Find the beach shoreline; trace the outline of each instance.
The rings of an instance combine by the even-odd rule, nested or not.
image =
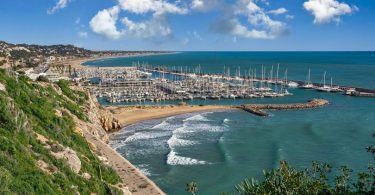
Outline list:
[[[95,145],[95,149],[99,154],[101,159],[115,171],[126,184],[125,194],[142,195],[165,195],[166,193],[161,190],[158,186],[139,169],[113,148],[109,144],[105,143],[101,140],[86,130],[83,130],[83,135],[88,142]],[[113,113],[119,113],[117,114],[113,114],[119,121],[122,129],[130,125],[146,121],[178,115],[196,112],[216,111],[223,110],[230,110],[236,108],[229,106],[192,106],[184,105],[180,106],[170,105],[164,106],[149,106],[141,107],[135,106],[129,107],[113,106],[104,108]],[[108,132],[109,135],[112,132]]]
[[[118,120],[121,128],[117,130],[122,130],[131,125],[153,120],[191,113],[218,111],[224,111],[239,110],[246,111],[251,108],[256,109],[276,110],[301,109],[307,108],[320,107],[328,104],[328,101],[320,99],[315,99],[304,103],[288,104],[250,104],[245,107],[245,105],[240,106],[228,105],[159,105],[137,106],[106,106],[105,109],[111,112],[114,117]],[[126,181],[132,181],[129,185],[131,191],[138,190],[133,194],[165,194],[157,185],[130,162],[109,145],[104,143],[99,140],[94,139],[88,135],[84,135],[90,142],[94,142],[95,145],[100,148],[105,157],[110,161],[111,166],[118,172],[121,178]],[[148,187],[144,189],[139,189],[139,186],[143,185],[146,183]],[[113,131],[108,133],[109,135],[116,133]]]
[[[106,56],[94,57],[82,58],[71,60],[69,60],[65,61],[65,63],[70,65],[74,68],[82,68],[90,66],[91,65],[84,65],[82,64],[91,61],[101,60],[110,59],[121,58],[140,57],[146,56],[165,55],[170,55],[179,53],[181,52],[163,52],[161,53],[149,53],[130,55],[126,55],[112,56],[110,55]],[[112,66],[115,67],[117,66]]]
[[[233,106],[219,105],[205,105],[201,106],[195,105],[163,105],[161,106],[109,106],[105,108],[110,111],[118,120],[120,124],[122,129],[128,126],[146,121],[160,119],[180,115],[184,114],[200,112],[218,111],[235,110],[239,108]]]

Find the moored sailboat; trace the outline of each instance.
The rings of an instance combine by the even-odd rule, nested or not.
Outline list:
[[[310,80],[311,76],[311,70],[309,69],[307,80],[307,83],[306,83],[300,87],[306,89],[310,89],[314,88],[314,86],[311,82]]]
[[[331,87],[326,85],[326,72],[324,72],[323,79],[323,86],[316,89],[319,91],[328,92],[332,91],[331,90]]]

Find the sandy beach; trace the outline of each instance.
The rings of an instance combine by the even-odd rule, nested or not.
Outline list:
[[[142,195],[163,195],[165,194],[157,185],[126,159],[108,145],[90,133],[86,130],[83,130],[83,134],[87,141],[95,146],[95,151],[99,154],[103,161],[115,170],[126,185],[130,193],[125,194]],[[163,106],[140,106],[106,107],[106,109],[110,110],[119,121],[122,127],[149,120],[167,117],[177,115],[188,113],[218,110],[223,110],[236,109],[229,106],[217,106],[213,105],[209,106],[192,106],[184,105],[180,106],[174,105],[167,105]]]
[[[165,53],[149,53],[139,54],[127,55],[111,56],[89,57],[91,58],[80,58],[72,60],[68,60],[63,63],[71,65],[74,68],[81,68],[86,66],[82,64],[88,61],[97,60],[107,59],[116,58],[136,57],[143,56],[161,55],[166,55],[175,54],[178,52],[167,52]]]
[[[205,105],[201,106],[195,105],[150,105],[148,106],[109,106],[104,108],[108,110],[118,119],[122,128],[136,123],[178,115],[189,113],[211,111],[242,109],[244,109],[238,106],[222,105]],[[88,133],[84,133],[87,140],[95,145],[103,156],[108,160],[108,164],[115,169],[128,186],[129,190],[134,194],[164,194],[158,186],[157,186],[140,171],[128,161],[108,145],[95,138],[95,137]],[[258,104],[246,105],[249,107],[260,107],[266,109],[299,109],[302,107],[310,107],[311,102],[295,104]],[[324,100],[319,100],[323,102],[316,107],[319,107],[328,104],[328,101]]]
[[[152,120],[178,115],[189,113],[198,112],[208,111],[221,110],[226,110],[237,109],[231,106],[217,105],[194,106],[186,105],[179,106],[177,105],[164,105],[162,106],[135,106],[129,107],[125,106],[121,107],[114,107],[116,106],[106,107],[106,108],[111,111],[114,115],[119,121],[122,127],[128,126],[132,124],[143,122],[148,120]]]

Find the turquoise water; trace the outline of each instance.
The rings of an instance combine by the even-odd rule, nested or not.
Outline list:
[[[232,104],[255,103],[283,103],[300,102],[315,98],[323,98],[328,100],[332,103],[326,107],[309,110],[271,111],[271,117],[263,118],[241,111],[226,111],[194,113],[150,121],[130,126],[112,135],[110,143],[119,152],[156,182],[161,188],[169,194],[187,194],[184,190],[186,182],[197,181],[199,188],[199,194],[218,194],[222,192],[235,192],[234,185],[239,183],[242,179],[251,177],[262,179],[262,169],[269,169],[277,167],[280,160],[287,160],[293,165],[302,169],[310,166],[313,160],[328,162],[335,167],[346,165],[356,171],[366,170],[368,164],[373,162],[372,156],[365,149],[368,145],[375,144],[375,139],[371,136],[375,131],[375,99],[344,96],[340,94],[318,92],[313,90],[289,89],[295,95],[287,97],[271,99],[267,98],[246,100],[226,100],[220,101],[214,100],[200,101],[194,100],[193,104]],[[290,78],[303,80],[306,76],[307,71],[310,66],[315,79],[320,79],[320,73],[326,71],[332,74],[339,84],[359,86],[375,88],[375,60],[371,52],[343,52],[337,53],[323,52],[275,53],[271,52],[261,53],[233,53],[229,52],[197,53],[196,52],[138,58],[114,59],[94,63],[98,65],[103,64],[119,65],[148,59],[149,64],[159,63],[168,65],[183,64],[187,66],[194,66],[199,63],[205,71],[214,71],[221,72],[222,64],[231,61],[233,65],[233,69],[240,64],[267,65],[280,63],[284,67],[288,67]]]
[[[288,69],[288,78],[305,81],[310,67],[311,71],[311,78],[312,82],[321,82],[324,72],[327,71],[327,80],[333,77],[333,82],[340,85],[352,85],[359,87],[371,88],[375,89],[375,52],[184,52],[175,54],[124,58],[119,58],[91,61],[83,64],[98,66],[122,66],[126,65],[130,66],[134,63],[147,63],[154,66],[163,66],[176,67],[179,71],[181,66],[184,70],[188,69],[192,70],[199,65],[201,65],[202,71],[206,73],[223,73],[224,67],[231,67],[231,73],[234,74],[239,66],[244,74],[250,67],[258,69],[258,75],[260,75],[261,66],[265,65],[269,71],[272,65],[276,68],[277,64],[280,64],[280,76],[283,76],[285,69]]]

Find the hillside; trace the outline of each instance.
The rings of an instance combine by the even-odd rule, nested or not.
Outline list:
[[[74,91],[69,88],[67,82],[61,81],[56,84],[32,82],[24,76],[18,78],[8,75],[5,71],[0,69],[0,194],[122,194],[123,183],[120,178],[109,166],[105,165],[93,151],[93,146],[84,139],[82,130],[91,132],[99,138],[106,140],[106,134],[104,128],[95,125],[99,123],[110,128],[115,127],[115,121],[105,125],[106,120],[98,113],[88,114],[89,110],[100,113],[98,106],[93,110],[91,98],[82,91]]]
[[[151,53],[161,53],[163,52],[149,51],[94,51],[74,46],[75,45],[44,45],[22,44],[14,44],[0,41],[0,67],[12,67],[16,68],[29,67],[35,67],[40,65],[57,64],[72,60],[86,58],[93,58],[115,56],[124,56],[140,54]]]

